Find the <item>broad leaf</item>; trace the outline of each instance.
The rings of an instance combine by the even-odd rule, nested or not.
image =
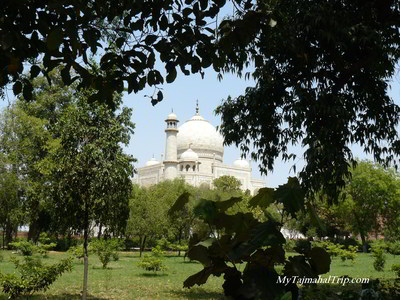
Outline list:
[[[315,270],[316,274],[324,274],[328,272],[329,272],[330,268],[331,260],[329,253],[327,253],[323,248],[317,247],[315,247],[311,249],[310,254],[310,263],[311,267]]]
[[[270,188],[261,188],[257,194],[249,201],[249,205],[250,207],[254,207],[258,206],[263,209],[267,208],[267,207],[275,201],[274,196],[274,189]]]
[[[183,209],[185,205],[189,202],[190,193],[189,192],[185,192],[181,195],[180,195],[173,205],[168,211],[168,215],[173,215],[174,213],[179,211]]]

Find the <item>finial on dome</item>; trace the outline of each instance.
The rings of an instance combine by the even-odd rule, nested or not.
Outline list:
[[[199,115],[199,111],[198,98],[196,101],[196,115]]]

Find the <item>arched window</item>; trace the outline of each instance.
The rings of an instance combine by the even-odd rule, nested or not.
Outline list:
[[[190,165],[186,165],[185,169],[186,167],[186,171],[188,171],[190,169]]]
[[[195,170],[196,166],[194,164],[192,167],[193,172],[195,172]]]
[[[183,171],[184,166],[182,164],[180,167],[180,171]]]

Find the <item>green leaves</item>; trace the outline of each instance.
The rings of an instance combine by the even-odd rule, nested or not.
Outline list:
[[[286,259],[283,247],[286,241],[280,231],[281,225],[271,219],[263,222],[256,219],[251,213],[238,212],[232,213],[230,209],[244,200],[240,197],[232,197],[224,201],[213,201],[205,199],[201,199],[194,208],[195,215],[205,222],[210,229],[209,236],[199,241],[196,232],[189,242],[189,249],[187,255],[190,259],[201,262],[204,266],[203,270],[189,277],[184,284],[184,288],[204,284],[210,275],[219,276],[224,274],[224,282],[223,286],[225,295],[237,299],[287,299],[291,296],[296,297],[298,292],[296,284],[283,285],[278,283],[278,274],[274,267],[279,264],[284,264],[284,274],[288,276],[302,276],[313,277],[328,272],[331,260],[328,253],[322,248],[310,248],[302,255]],[[250,206],[258,206],[265,209],[272,203],[282,203],[287,214],[296,214],[304,205],[304,193],[296,178],[289,178],[288,183],[281,186],[276,190],[265,188],[260,190],[258,194],[249,201]],[[185,203],[185,194],[176,203]],[[245,264],[244,270],[236,267],[238,263]]]
[[[315,247],[311,249],[310,256],[310,264],[313,269],[318,275],[321,274],[329,273],[331,260],[329,253],[327,253],[323,248],[317,247]]]
[[[284,209],[286,213],[291,215],[294,219],[296,217],[296,213],[301,210],[305,211],[305,192],[301,185],[296,177],[289,177],[287,183],[279,186],[276,190],[269,188],[263,188],[259,190],[258,194],[249,201],[249,204],[252,208],[257,206],[263,209],[265,209],[273,203],[279,203],[283,204]]]
[[[172,215],[176,212],[182,210],[184,207],[189,201],[190,193],[188,192],[184,192],[184,193],[180,195],[173,205],[168,211],[168,215]]]
[[[63,32],[61,28],[57,28],[53,30],[52,30],[47,37],[46,43],[49,50],[52,51],[57,50],[60,46],[60,45],[63,41]]]

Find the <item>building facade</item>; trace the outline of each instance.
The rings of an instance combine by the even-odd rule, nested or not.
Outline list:
[[[159,183],[164,180],[172,180],[176,178],[183,178],[187,183],[197,187],[204,185],[211,187],[213,180],[224,175],[234,176],[240,181],[242,190],[249,190],[252,195],[260,188],[264,187],[265,183],[261,180],[252,178],[251,173],[251,168],[249,162],[240,158],[234,161],[232,165],[227,165],[223,163],[224,148],[222,135],[217,131],[215,127],[201,116],[197,105],[196,110],[196,114],[190,119],[178,127],[179,121],[176,114],[172,113],[167,116],[165,132],[166,136],[165,155],[163,161],[157,161],[154,157],[146,163],[144,167],[139,167],[134,181],[141,186],[148,186]]]

